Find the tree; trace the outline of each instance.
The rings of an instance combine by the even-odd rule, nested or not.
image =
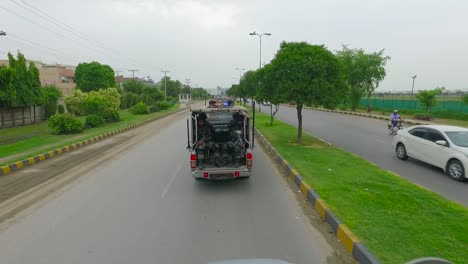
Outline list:
[[[142,94],[142,93],[146,86],[144,83],[138,80],[133,79],[123,83],[123,92],[126,93]]]
[[[164,99],[164,95],[158,88],[154,87],[145,87],[142,93],[141,98],[146,105],[150,106],[159,101],[163,101]]]
[[[12,85],[12,82],[15,74],[15,70],[9,67],[1,65],[0,68],[0,100],[1,122],[1,128],[4,128],[4,111],[5,109],[13,106],[16,97],[16,93]]]
[[[282,42],[279,50],[271,62],[271,73],[270,78],[274,75],[273,83],[278,89],[278,96],[288,102],[292,102],[296,104],[298,123],[298,131],[297,140],[300,145],[302,142],[302,110],[304,105],[324,105],[331,106],[336,105],[341,101],[346,89],[340,63],[337,57],[322,45],[312,45],[305,42]]]
[[[437,104],[437,95],[441,94],[445,89],[444,87],[438,87],[432,90],[420,90],[417,95],[416,98],[419,100],[420,104],[424,106],[426,114],[429,110]]]
[[[180,96],[178,95],[182,93],[182,88],[183,86],[181,82],[177,80],[171,80],[171,78],[167,76],[166,77],[166,93],[167,97],[179,98],[178,97]],[[159,83],[158,86],[161,87],[162,93],[164,94],[165,85],[164,76]]]
[[[209,96],[209,92],[202,88],[193,88],[191,89],[192,99],[202,99]]]
[[[41,89],[42,93],[41,105],[43,105],[45,114],[45,118],[47,119],[53,115],[56,114],[57,110],[57,106],[58,100],[63,95],[60,91],[56,86],[52,85],[48,85],[44,87]]]
[[[363,96],[370,97],[375,90],[386,75],[385,66],[390,57],[383,55],[383,50],[373,53],[366,53],[361,49],[350,49],[343,45],[343,49],[336,53],[341,62],[344,71],[346,83],[348,86],[351,105],[353,111],[359,106],[360,100]]]
[[[245,99],[248,98],[253,98],[256,94],[258,83],[255,71],[248,71],[243,74],[239,84],[239,89],[240,95],[244,100],[244,106],[246,102]]]
[[[75,71],[75,76],[76,87],[81,90],[85,92],[92,91],[98,91],[99,89],[103,89],[116,86],[114,74],[114,70],[110,66],[101,64],[98,62],[93,62],[89,63],[80,63],[77,67]]]
[[[15,69],[15,74],[12,83],[13,87],[16,92],[16,99],[12,107],[22,107],[22,124],[25,125],[25,117],[24,115],[25,107],[28,107],[33,104],[35,99],[31,90],[29,86],[29,82],[30,78],[27,71],[26,62],[24,55],[18,52],[16,60],[10,52],[8,55],[9,60],[9,64],[11,68]],[[16,126],[16,121],[14,115],[14,108],[11,108],[11,117],[13,126]]]
[[[276,80],[274,75],[272,75],[272,64],[267,64],[262,68],[257,71],[257,78],[258,86],[256,98],[258,103],[267,101],[271,103],[270,106],[270,125],[273,125],[274,116],[276,115],[279,110],[280,104],[286,102],[285,98],[280,93],[276,84]],[[273,104],[275,109],[273,111]]]
[[[36,106],[40,104],[41,102],[42,97],[41,84],[40,80],[39,71],[34,63],[30,63],[28,70],[28,85],[29,85],[32,97],[31,100],[33,108],[33,112],[34,116],[32,121],[36,124]],[[31,109],[29,106],[29,112],[31,118]]]

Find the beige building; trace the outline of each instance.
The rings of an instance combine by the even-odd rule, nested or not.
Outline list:
[[[57,64],[47,64],[37,61],[28,61],[28,63],[34,63],[38,69],[40,74],[40,80],[42,85],[55,85],[62,93],[64,97],[66,97],[74,92],[76,85],[74,81],[74,74],[76,66],[63,65]],[[0,60],[0,65],[8,65],[8,60]]]

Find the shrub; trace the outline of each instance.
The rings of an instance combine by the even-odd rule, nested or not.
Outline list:
[[[119,111],[115,109],[107,108],[109,109],[105,109],[101,115],[104,119],[105,121],[109,123],[114,122],[118,122],[121,120],[120,117]]]
[[[55,134],[69,134],[78,133],[82,132],[84,128],[84,123],[77,119],[72,115],[68,113],[67,113],[65,114],[56,114],[50,117],[49,120],[49,124],[48,122],[49,127],[53,129]]]
[[[432,120],[432,116],[428,113],[416,113],[414,116],[415,119],[420,120],[424,120],[428,121]]]
[[[171,107],[171,103],[170,105],[169,103],[164,101],[159,101],[161,102],[156,102],[154,105],[153,103],[152,110],[153,108],[152,112],[156,112],[168,109]]]
[[[106,109],[110,107],[111,107],[109,100],[104,96],[94,91],[92,91],[87,94],[85,99],[83,100],[82,104],[85,116],[86,115],[94,115],[102,113]]]
[[[78,89],[76,89],[73,94],[65,98],[65,102],[68,112],[69,112],[76,115],[83,115],[84,113],[83,106],[83,102],[86,98],[87,94]]]
[[[140,102],[134,106],[130,109],[130,112],[137,115],[145,114],[149,114],[150,111],[149,110],[148,106],[147,106],[142,102]]]
[[[103,125],[105,121],[104,117],[97,115],[90,115],[86,117],[86,122],[85,120],[86,127],[92,128],[97,127]]]
[[[159,112],[160,110],[160,108],[158,106],[154,105],[153,104],[150,108],[150,112],[153,112],[151,113],[155,112]]]
[[[62,105],[58,105],[58,112],[59,114],[63,114],[65,111],[64,106]]]

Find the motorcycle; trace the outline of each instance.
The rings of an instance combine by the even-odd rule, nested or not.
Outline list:
[[[403,119],[400,119],[395,127],[391,122],[391,121],[387,124],[388,128],[389,134],[392,135],[396,134],[399,130],[403,130],[404,128],[404,123]]]

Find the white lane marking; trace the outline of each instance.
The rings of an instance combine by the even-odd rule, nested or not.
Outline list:
[[[161,198],[164,198],[169,190],[172,184],[182,168],[183,165],[180,165],[176,170],[174,174],[172,176],[170,180],[165,187],[162,193],[161,194]]]

